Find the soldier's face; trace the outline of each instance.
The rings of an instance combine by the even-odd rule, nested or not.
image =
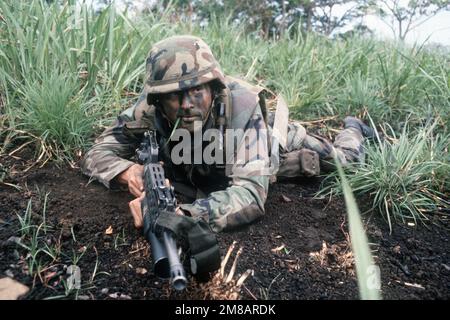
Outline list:
[[[192,133],[194,130],[194,122],[201,122],[200,129],[207,119],[208,113],[212,104],[212,90],[209,84],[204,84],[186,90],[169,93],[160,96],[159,99],[164,112],[168,119],[174,124],[179,117],[180,121],[178,127],[186,129]]]

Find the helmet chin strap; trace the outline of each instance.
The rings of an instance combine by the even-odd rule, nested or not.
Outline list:
[[[211,102],[209,109],[205,118],[203,119],[202,120],[202,127],[204,126],[211,115],[215,105],[215,97],[214,97]]]

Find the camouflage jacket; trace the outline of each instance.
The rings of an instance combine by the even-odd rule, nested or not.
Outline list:
[[[100,135],[91,149],[87,151],[81,164],[83,173],[112,189],[120,187],[115,178],[125,170],[134,164],[133,157],[144,132],[149,129],[156,130],[160,149],[160,157],[164,162],[166,175],[175,186],[175,190],[183,192],[184,187],[194,191],[195,200],[191,203],[179,204],[182,209],[189,212],[193,216],[201,216],[209,222],[213,230],[217,232],[231,229],[248,224],[261,217],[264,213],[264,205],[266,200],[269,184],[269,176],[263,175],[228,176],[223,166],[199,164],[200,165],[173,164],[169,156],[172,142],[167,143],[171,130],[170,126],[155,107],[147,104],[146,96],[144,92],[135,105],[122,112],[112,126],[108,128]],[[227,121],[227,128],[248,130],[266,128],[266,121],[265,108],[261,108],[260,99],[261,88],[231,77],[226,77],[227,91],[227,97],[232,110]],[[215,126],[215,119],[210,118],[204,127]],[[249,147],[253,148],[256,144],[250,142]]]

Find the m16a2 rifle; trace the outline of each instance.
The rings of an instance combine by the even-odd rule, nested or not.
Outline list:
[[[170,278],[173,286],[176,290],[182,290],[186,287],[187,281],[184,268],[180,260],[177,247],[176,240],[171,230],[155,226],[157,218],[161,215],[176,215],[176,209],[177,205],[173,187],[166,185],[164,170],[158,159],[159,148],[157,142],[155,132],[151,131],[147,131],[144,135],[144,139],[136,153],[138,162],[144,166],[144,183],[145,197],[141,203],[144,225],[144,236],[150,244],[154,263],[154,271],[156,275],[162,278]]]

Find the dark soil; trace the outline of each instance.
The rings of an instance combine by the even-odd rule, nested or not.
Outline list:
[[[0,277],[8,275],[32,288],[25,299],[40,299],[65,295],[64,282],[66,268],[73,263],[73,256],[83,254],[77,264],[81,272],[81,290],[69,294],[68,298],[93,299],[196,299],[210,298],[196,282],[191,282],[187,289],[181,293],[173,291],[167,282],[156,277],[152,273],[149,246],[133,226],[127,203],[133,198],[126,192],[108,190],[98,183],[89,183],[77,168],[47,164],[40,169],[36,166],[24,172],[31,165],[23,159],[3,156],[0,160],[7,175],[2,182],[19,186],[20,190],[0,182]],[[313,199],[312,195],[319,189],[320,180],[299,180],[273,184],[266,205],[266,215],[262,220],[240,231],[219,234],[218,238],[223,256],[234,239],[244,250],[238,261],[235,278],[250,268],[255,273],[245,281],[240,298],[248,299],[359,299],[353,258],[348,240],[345,206],[342,199]],[[413,226],[395,225],[391,235],[386,222],[376,216],[365,215],[368,235],[376,262],[381,269],[382,295],[384,299],[450,299],[450,257],[449,232],[445,225]],[[45,219],[49,229],[40,231],[41,243],[61,247],[61,253],[55,261],[42,252],[37,256],[41,267],[40,276],[30,277],[26,261],[31,260],[24,248],[16,244],[17,237],[21,237],[18,215],[23,216],[30,198],[33,210],[32,223],[41,224],[44,200],[48,193]],[[112,226],[112,234],[105,233]]]

